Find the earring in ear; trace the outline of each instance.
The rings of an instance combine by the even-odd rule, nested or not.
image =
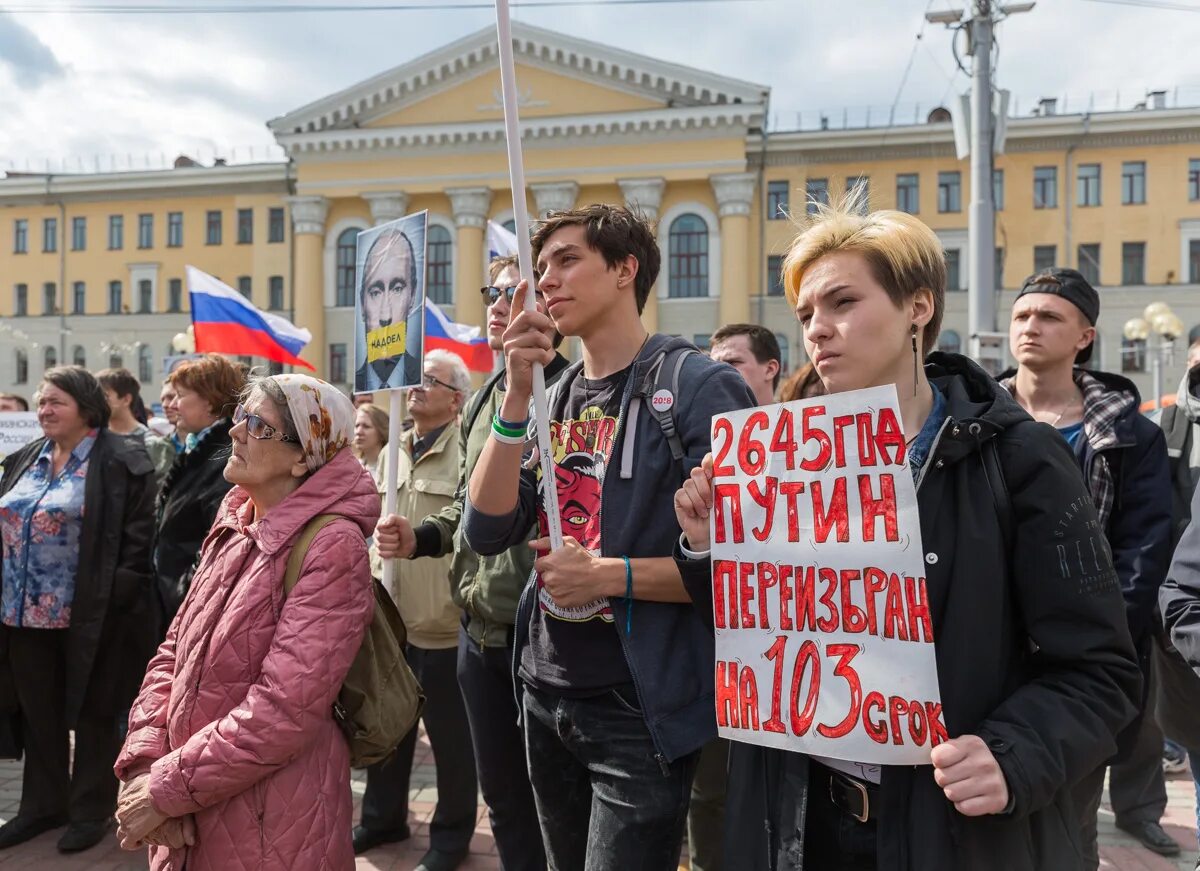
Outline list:
[[[911,328],[911,338],[913,358],[913,380],[914,396],[917,396],[918,368],[919,364],[918,359],[917,334],[918,330],[917,325],[913,324]]]

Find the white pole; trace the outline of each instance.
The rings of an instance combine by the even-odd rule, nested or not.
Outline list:
[[[496,0],[498,42],[507,148],[520,274],[528,283],[529,292],[525,295],[524,306],[526,311],[533,311],[536,306],[534,290],[536,285],[533,273],[525,183],[508,0]],[[555,475],[550,445],[548,407],[543,366],[535,365],[533,372],[533,394],[537,441],[542,470],[543,498],[552,549],[557,551],[563,544]]]
[[[398,461],[404,393],[400,388],[389,391],[390,400],[388,436],[386,462],[386,472],[384,502],[384,516],[395,514],[396,508],[398,477]],[[393,587],[394,569],[394,559],[384,559],[382,584],[389,594],[395,598],[397,594]]]
[[[990,0],[975,0],[975,13],[968,32],[973,63],[972,72],[970,173],[971,179],[971,201],[969,207],[968,241],[970,268],[968,287],[968,310],[971,357],[978,361],[982,359],[981,334],[996,331],[995,294],[993,171],[993,132],[991,62],[993,24]]]

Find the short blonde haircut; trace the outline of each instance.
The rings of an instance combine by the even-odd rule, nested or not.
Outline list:
[[[943,248],[936,234],[917,218],[904,212],[887,210],[865,213],[865,189],[857,186],[832,204],[814,203],[815,212],[800,223],[800,232],[790,245],[782,266],[783,285],[790,304],[795,306],[805,273],[823,256],[840,252],[855,252],[863,257],[876,280],[898,308],[913,297],[920,289],[929,289],[933,296],[933,316],[923,329],[922,352],[927,353],[935,346],[944,312],[947,275]]]

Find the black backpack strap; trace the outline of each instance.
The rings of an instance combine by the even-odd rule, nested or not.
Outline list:
[[[1178,405],[1171,405],[1163,409],[1160,419],[1160,426],[1164,432],[1172,480],[1175,478],[1181,460],[1186,461],[1185,457],[1190,439],[1192,425],[1188,416],[1180,411]]]
[[[495,373],[473,394],[463,415],[464,427],[464,432],[471,432],[488,398],[495,387],[504,374],[504,369]]]
[[[679,383],[681,370],[687,357],[701,352],[694,347],[680,347],[662,354],[647,374],[654,379],[649,394],[649,406],[651,413],[658,423],[668,443],[674,462],[681,462],[685,455],[682,443],[676,423],[676,405],[679,395]],[[663,391],[668,391],[672,400],[666,408],[656,407],[654,397]]]

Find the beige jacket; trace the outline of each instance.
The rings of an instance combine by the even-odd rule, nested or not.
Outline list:
[[[415,560],[396,560],[391,593],[407,629],[409,643],[421,649],[445,649],[456,647],[462,612],[452,601],[450,577],[451,555],[437,558],[427,557]],[[460,476],[459,424],[455,420],[446,427],[430,449],[415,464],[411,458],[415,432],[411,429],[403,434],[400,441],[396,513],[418,523],[426,516],[439,512],[452,502]],[[382,577],[382,562],[373,541],[370,548],[372,571],[376,577]],[[381,456],[380,490],[386,486],[386,456]]]

